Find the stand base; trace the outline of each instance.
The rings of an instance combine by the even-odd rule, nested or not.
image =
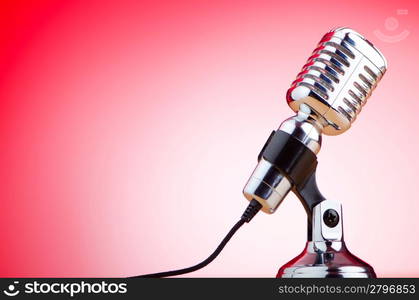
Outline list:
[[[343,241],[335,242],[315,242],[309,241],[301,254],[280,268],[276,277],[279,278],[361,278],[376,278],[376,274],[371,266],[357,257],[350,253]]]

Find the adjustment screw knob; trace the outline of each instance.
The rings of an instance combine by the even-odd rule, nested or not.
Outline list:
[[[329,209],[325,211],[323,215],[323,220],[326,225],[331,228],[335,227],[339,222],[339,215],[336,210],[332,209]]]

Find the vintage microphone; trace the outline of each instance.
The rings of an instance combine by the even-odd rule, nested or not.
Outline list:
[[[218,255],[231,237],[245,222],[249,222],[260,209],[269,214],[274,213],[289,191],[293,191],[301,201],[307,213],[308,227],[308,240],[302,253],[279,269],[277,277],[376,277],[373,268],[349,252],[343,240],[342,211],[341,206],[337,201],[328,200],[320,193],[316,183],[315,174],[317,166],[317,154],[321,147],[322,134],[331,135],[338,135],[349,129],[379,81],[387,70],[387,62],[381,53],[367,40],[354,30],[347,28],[337,28],[325,34],[289,89],[286,96],[288,104],[297,115],[284,121],[277,130],[272,132],[258,157],[258,163],[243,191],[244,196],[251,202],[242,217],[235,225],[213,254],[201,263],[189,268],[179,270],[143,275],[138,277],[162,277],[178,275],[194,271],[207,265]]]
[[[277,277],[375,277],[375,273],[370,266],[354,256],[347,250],[343,240],[342,217],[341,205],[337,202],[325,199],[317,188],[315,177],[317,162],[316,154],[320,151],[322,133],[329,135],[338,135],[349,129],[379,81],[385,73],[387,66],[385,58],[373,45],[357,32],[348,28],[337,28],[325,34],[293,83],[287,93],[287,104],[298,114],[282,123],[278,130],[273,132],[259,155],[259,162],[244,189],[244,195],[248,200],[256,199],[262,206],[262,211],[269,213],[274,212],[290,190],[297,195],[307,212],[308,224],[308,240],[305,250],[298,256],[279,270]]]

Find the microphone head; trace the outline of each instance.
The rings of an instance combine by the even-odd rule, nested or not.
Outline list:
[[[386,60],[379,50],[361,35],[352,29],[343,27],[332,30],[324,35],[316,48],[287,92],[287,103],[296,112],[310,110],[311,117],[315,118],[323,127],[322,132],[328,135],[338,135],[349,129],[374,89],[384,74],[387,68]]]

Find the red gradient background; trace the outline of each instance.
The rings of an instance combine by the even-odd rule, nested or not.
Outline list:
[[[334,26],[350,26],[367,36],[388,58],[389,70],[350,131],[340,136],[324,138],[319,158],[318,183],[326,197],[344,203],[345,239],[350,250],[374,266],[379,276],[419,276],[419,209],[417,188],[419,184],[418,101],[414,88],[418,86],[419,14],[418,1],[287,1],[2,1],[0,5],[0,237],[0,276],[127,276],[188,266],[197,263],[211,252],[248,204],[240,193],[256,163],[257,154],[271,131],[292,114],[285,101],[286,90],[324,33]],[[305,243],[305,212],[295,196],[289,195],[275,215],[259,215],[239,232],[216,261],[204,269],[188,276],[206,276],[273,277],[281,265],[300,253]],[[373,34],[378,29],[389,35],[408,29],[411,35],[396,43],[387,43]],[[386,31],[384,22],[389,17],[396,17],[400,26],[393,32]],[[408,15],[397,15],[397,9],[408,9]]]

